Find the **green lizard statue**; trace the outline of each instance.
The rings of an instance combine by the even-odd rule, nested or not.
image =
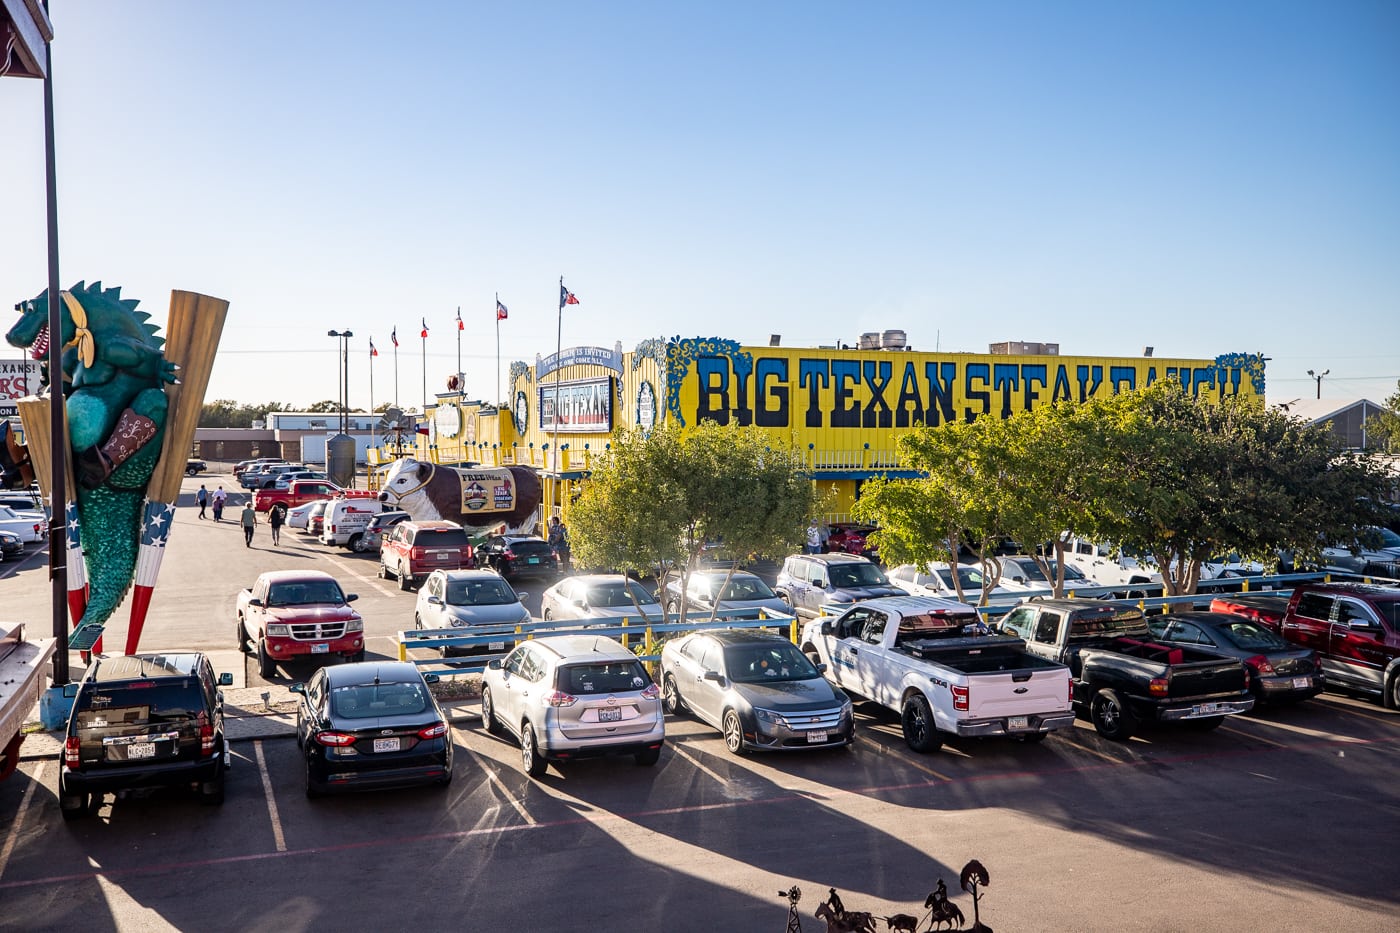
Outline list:
[[[60,346],[61,371],[77,486],[76,505],[86,547],[87,578],[92,590],[80,625],[101,625],[116,610],[132,581],[139,541],[146,488],[160,455],[168,405],[163,384],[176,382],[176,367],[163,357],[164,341],[134,300],[120,298],[120,288],[104,289],[99,281],[87,287],[81,282],[63,294],[64,305],[60,314],[62,332],[56,342],[49,333],[47,291],[16,306],[22,315],[5,337],[10,345],[29,350],[33,359],[49,364],[52,344]],[[52,364],[44,370],[52,390]]]

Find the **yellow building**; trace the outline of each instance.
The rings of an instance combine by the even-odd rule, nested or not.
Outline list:
[[[737,424],[767,433],[773,445],[793,445],[803,453],[814,479],[836,490],[835,511],[845,512],[862,482],[873,475],[914,475],[900,468],[895,439],[912,426],[999,417],[1060,401],[1105,397],[1173,377],[1201,396],[1264,398],[1264,356],[1257,354],[1228,354],[1212,360],[1133,357],[935,353],[880,349],[747,347],[721,338],[647,339],[625,353],[621,347],[577,347],[510,367],[510,410],[501,410],[448,392],[428,411],[430,430],[417,455],[442,463],[529,464],[545,477],[545,500],[555,515],[567,507],[598,456],[607,450],[615,431],[632,425],[652,426],[667,418],[689,426],[704,420]]]

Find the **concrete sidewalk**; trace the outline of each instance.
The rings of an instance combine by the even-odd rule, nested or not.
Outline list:
[[[270,685],[265,688],[223,688],[226,730],[230,742],[235,743],[257,739],[290,738],[295,736],[297,695],[281,685]],[[62,730],[54,732],[34,732],[27,735],[21,746],[20,760],[61,759],[64,746],[64,736]],[[438,701],[449,721],[456,725],[464,725],[479,720],[479,697],[464,697]],[[40,722],[37,705],[28,721],[35,723]]]

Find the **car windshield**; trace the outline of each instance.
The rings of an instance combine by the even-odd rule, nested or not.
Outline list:
[[[572,664],[561,668],[558,674],[558,689],[572,695],[603,693],[618,693],[643,690],[652,683],[640,661],[619,661]]]
[[[1048,583],[1049,581],[1035,560],[1027,559],[1025,560],[1007,561],[1004,573],[1011,576],[1019,576],[1028,581]]]
[[[979,589],[985,584],[980,570],[960,566],[957,571],[962,589]],[[948,588],[954,588],[953,576],[951,568],[941,568],[934,571]]]
[[[517,602],[517,596],[504,581],[485,579],[466,581],[449,581],[446,590],[446,602],[451,605],[466,606],[499,605]]]
[[[793,644],[785,642],[768,644],[731,646],[724,649],[725,668],[731,680],[738,683],[774,682],[813,679],[820,676],[811,662]]]
[[[633,606],[634,602],[643,605],[657,603],[656,599],[636,582],[628,581],[626,585],[622,583],[611,583],[597,584],[589,588],[586,601],[589,606],[605,608],[617,608]]]
[[[1379,535],[1381,542],[1381,547],[1386,548],[1400,548],[1400,535],[1390,529],[1382,527],[1374,527],[1368,530]]]
[[[1392,632],[1400,631],[1400,600],[1376,600],[1371,605],[1387,620]]]
[[[888,584],[888,580],[882,570],[872,563],[863,561],[850,563],[832,564],[829,569],[829,579],[833,587],[855,587]]]
[[[1229,641],[1239,648],[1249,650],[1286,650],[1293,647],[1280,636],[1246,619],[1240,619],[1222,627],[1221,631]]]
[[[775,598],[773,591],[760,579],[756,577],[744,577],[734,576],[724,591],[723,600],[751,600]],[[715,592],[723,582],[723,577],[718,577],[711,582],[707,589],[712,600]]]
[[[410,715],[424,712],[431,704],[425,685],[421,682],[393,682],[345,686],[333,688],[330,693],[331,712],[333,717],[347,719],[365,719],[390,716]]]
[[[265,604],[270,607],[303,605],[344,604],[344,595],[339,585],[333,581],[313,581],[309,582],[285,583],[272,584]]]

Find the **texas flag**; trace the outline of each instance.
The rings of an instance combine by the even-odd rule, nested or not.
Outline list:
[[[422,327],[420,337],[425,339],[428,335],[428,327],[426,324],[426,318],[422,318]]]
[[[464,323],[461,317],[460,308],[459,305],[457,309],[457,313],[456,322],[457,322],[459,331],[464,330]]]
[[[508,319],[508,311],[506,306],[497,298],[496,301],[496,318],[498,321]]]
[[[391,332],[391,340],[392,344],[396,349],[399,345],[396,334],[396,325]]]
[[[376,357],[378,354],[378,352],[374,345],[372,338],[370,338],[369,343],[369,348],[371,357]]]
[[[579,304],[577,297],[565,287],[561,276],[560,285],[560,311],[566,305]]]

